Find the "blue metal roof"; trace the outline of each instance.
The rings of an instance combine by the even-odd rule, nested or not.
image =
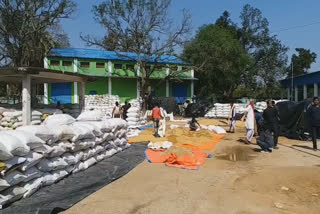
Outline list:
[[[112,60],[129,61],[138,61],[138,55],[134,53],[126,52],[122,52],[117,55],[117,53],[113,51],[109,51],[92,49],[68,48],[70,49],[52,49],[49,55],[49,57],[64,57],[73,58],[94,59]],[[173,64],[188,65],[188,63],[174,56],[164,55],[163,54],[158,61],[158,63],[165,64]],[[156,56],[152,56],[148,59],[149,63],[154,63],[156,59]],[[143,54],[141,57],[144,58]]]
[[[296,87],[300,87],[304,85],[310,85],[316,83],[320,84],[320,71],[316,71],[318,72],[313,72],[305,74],[300,75],[293,78],[293,86]],[[289,77],[289,78],[284,79],[279,82],[286,88],[290,88],[292,83],[292,78]]]

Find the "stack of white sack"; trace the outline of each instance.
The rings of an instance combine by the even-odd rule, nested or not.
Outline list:
[[[7,129],[15,129],[23,125],[22,118],[22,111],[10,110],[6,110],[8,111],[3,111],[2,115],[2,119],[0,121],[0,126]],[[32,125],[39,125],[41,124],[42,114],[41,112],[37,111],[32,111],[32,115],[31,122]]]
[[[105,115],[110,116],[111,116],[113,108],[114,107],[116,102],[120,103],[120,99],[119,96],[115,95],[86,95],[85,98],[85,111],[94,110],[98,110],[104,113]]]
[[[128,123],[129,128],[135,128],[141,125],[139,122],[140,122],[141,112],[140,114],[140,109],[136,107],[130,107],[128,110],[127,115],[127,119],[126,119]]]
[[[60,109],[52,108],[43,108],[41,109],[37,109],[37,111],[42,112],[40,113],[50,115],[59,114],[63,114],[63,113]]]
[[[206,113],[205,117],[210,118],[227,118],[229,115],[231,109],[230,104],[226,104],[216,103],[213,108],[212,108]],[[243,104],[238,103],[234,104],[236,108],[236,113],[240,113],[240,114],[244,113],[246,105],[247,104]]]
[[[117,153],[129,147],[127,140],[127,124],[124,120],[118,119],[113,119],[105,120],[98,115],[104,114],[100,112],[85,112],[79,116],[77,121],[69,115],[59,114],[50,116],[45,120],[43,125],[37,126],[34,125],[21,127],[13,131],[0,131],[0,161],[2,161],[1,172],[3,176],[0,180],[0,204],[1,206],[31,195],[42,187],[55,183],[72,173],[75,173],[88,168],[96,163]]]
[[[71,116],[76,118],[77,117],[79,116],[81,112],[80,107],[80,105],[78,104],[66,104],[68,105],[64,105],[63,108],[63,112],[66,114],[71,115]]]

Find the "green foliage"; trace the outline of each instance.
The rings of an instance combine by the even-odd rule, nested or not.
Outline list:
[[[58,45],[66,46],[68,43],[67,38],[64,33],[60,30],[59,21],[65,18],[69,18],[75,8],[75,3],[71,0],[0,0],[0,61],[3,66],[11,65],[12,66],[42,66],[43,62],[43,59],[53,47],[62,47]]]
[[[311,66],[311,64],[316,62],[317,54],[313,52],[310,51],[310,49],[298,48],[295,49],[298,54],[299,55],[293,54],[291,58],[291,62],[293,63],[293,75],[295,76],[300,75],[306,73]],[[288,76],[291,76],[292,74],[292,69],[291,64],[287,69]]]
[[[184,48],[184,56],[199,67],[203,67],[196,74],[199,79],[199,84],[200,88],[197,95],[214,96],[223,101],[241,96],[251,97],[256,95],[263,96],[268,96],[277,93],[279,87],[278,80],[284,76],[286,67],[287,59],[286,53],[288,48],[282,44],[275,36],[271,36],[269,32],[269,24],[267,19],[263,17],[260,10],[249,5],[245,5],[240,16],[241,22],[241,26],[237,26],[230,18],[230,14],[226,11],[219,17],[214,25],[209,25],[201,27],[195,38]]]

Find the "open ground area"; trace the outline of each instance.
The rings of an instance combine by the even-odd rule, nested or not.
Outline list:
[[[320,205],[320,154],[311,150],[311,143],[286,139],[281,137],[279,149],[270,154],[259,153],[257,145],[245,145],[238,141],[245,135],[241,123],[236,134],[229,134],[209,153],[213,154],[213,158],[207,159],[205,165],[198,171],[180,169],[168,167],[162,164],[151,164],[145,161],[125,176],[88,197],[65,212],[67,214],[89,213],[93,214],[108,213],[200,213],[235,213],[239,214],[260,213],[319,213]]]

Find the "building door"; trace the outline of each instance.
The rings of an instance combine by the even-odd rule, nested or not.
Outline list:
[[[187,99],[188,93],[188,87],[184,85],[174,85],[173,88],[173,95],[176,99],[177,103],[180,104],[184,103]]]
[[[56,104],[58,101],[62,104],[68,104],[72,103],[72,83],[55,83],[51,85],[51,103],[52,103]]]

